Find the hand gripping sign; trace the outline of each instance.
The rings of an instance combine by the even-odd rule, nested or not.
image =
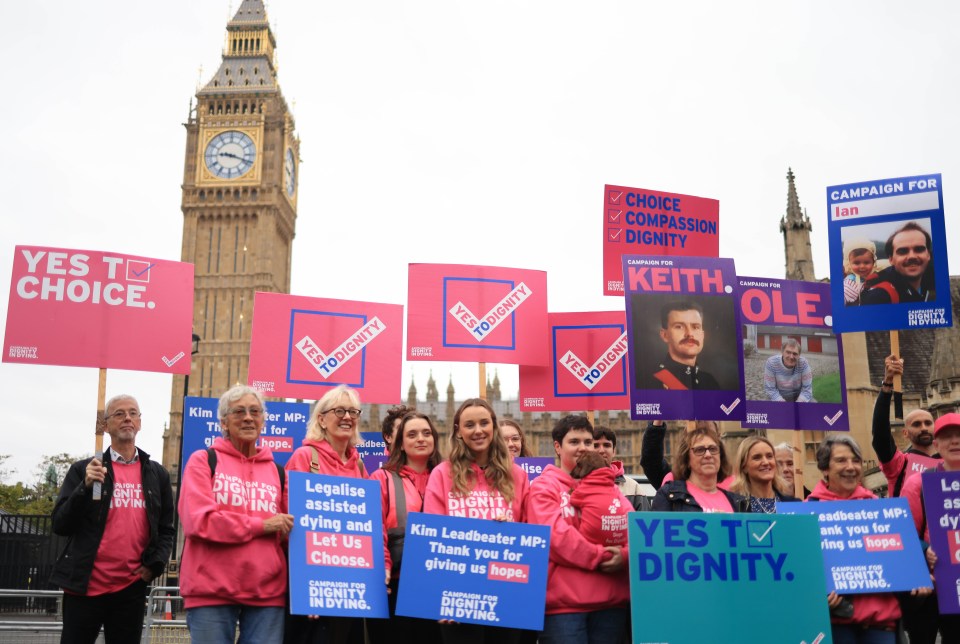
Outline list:
[[[189,374],[193,300],[194,268],[192,264],[105,252],[29,246],[17,246],[15,252],[3,353],[4,362],[125,369],[180,374]]]
[[[744,420],[744,382],[742,368],[742,332],[741,319],[734,292],[736,279],[733,260],[698,257],[631,256],[623,256],[630,359],[630,385],[631,417],[635,419]]]
[[[840,332],[891,330],[952,325],[952,311],[944,217],[941,174],[933,174],[863,182],[827,187],[834,330]]]
[[[846,406],[846,392],[841,339],[831,331],[832,318],[828,284],[737,276],[737,291],[745,335],[745,347],[743,367],[747,398],[745,427],[829,431],[847,431],[849,427]]]
[[[628,187],[605,185],[604,190],[603,223],[603,267],[604,295],[620,296],[624,293],[620,257],[625,254],[638,254],[717,257],[719,253],[719,204],[717,200]]]
[[[256,293],[250,355],[249,384],[272,396],[312,399],[319,399],[327,389],[343,384],[358,390],[362,401],[368,403],[394,403],[401,385],[402,306],[398,305],[315,298],[273,293]]]
[[[547,345],[543,330],[546,324],[547,308],[546,272],[532,270],[459,265],[410,264],[408,283],[408,317],[407,360],[428,360],[492,362],[511,364],[545,364],[548,360]]]
[[[630,403],[627,389],[628,357],[625,313],[621,310],[608,312],[548,313],[549,346],[551,363],[548,367],[520,365],[520,407],[522,411],[536,411],[619,410],[626,409]]]

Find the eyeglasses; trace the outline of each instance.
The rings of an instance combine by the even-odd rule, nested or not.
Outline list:
[[[129,416],[133,420],[137,420],[141,415],[139,411],[135,410],[131,410],[127,411],[123,410],[117,410],[109,416],[116,421],[122,421],[125,417]]]
[[[522,440],[520,436],[513,435],[515,436],[510,436],[505,438],[506,442],[511,443],[522,443]]]
[[[696,456],[701,457],[705,454],[709,454],[714,456],[719,454],[719,447],[715,445],[709,446],[699,446],[691,448],[691,452]]]
[[[362,410],[354,408],[342,408],[341,407],[330,409],[325,411],[324,414],[333,412],[338,418],[343,418],[347,415],[353,419],[357,419],[362,414]]]
[[[258,407],[236,407],[229,410],[227,413],[235,419],[242,420],[248,413],[252,418],[257,419],[261,417],[263,413],[263,409]]]

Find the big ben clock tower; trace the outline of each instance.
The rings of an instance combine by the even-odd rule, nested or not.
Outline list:
[[[276,42],[269,25],[262,0],[244,0],[228,24],[222,62],[216,73],[196,95],[196,106],[185,125],[187,134],[182,194],[183,229],[181,260],[195,264],[194,334],[200,338],[188,382],[181,375],[173,378],[170,426],[164,437],[164,463],[175,477],[179,469],[183,395],[217,397],[235,383],[246,383],[255,291],[289,293],[291,249],[295,231],[299,160],[299,145],[293,118],[278,86],[274,52]]]

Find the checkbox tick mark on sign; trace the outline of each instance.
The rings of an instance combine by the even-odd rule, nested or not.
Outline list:
[[[824,416],[824,420],[831,426],[842,416],[844,410],[838,410],[835,415],[831,417],[829,416]]]
[[[769,524],[767,528],[763,533],[758,536],[756,532],[752,532],[751,535],[756,541],[758,545],[762,545],[764,541],[768,536],[777,522],[774,521]]]
[[[622,212],[621,210],[608,210],[608,222],[614,224],[618,223],[620,219]]]
[[[130,271],[136,277],[141,277],[145,275],[149,270],[157,264],[152,263],[145,268],[139,271],[135,270]]]
[[[740,402],[740,398],[736,398],[728,407],[722,404],[720,406],[723,412],[728,415],[738,406]]]
[[[616,228],[608,229],[608,237],[609,241],[618,241],[622,232],[622,229]]]
[[[619,200],[623,193],[621,192],[608,192],[609,203],[615,205],[619,205]]]

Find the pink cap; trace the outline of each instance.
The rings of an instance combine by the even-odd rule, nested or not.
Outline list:
[[[960,413],[948,413],[940,417],[935,421],[934,432],[934,438],[943,430],[950,428],[956,428],[960,429]]]

